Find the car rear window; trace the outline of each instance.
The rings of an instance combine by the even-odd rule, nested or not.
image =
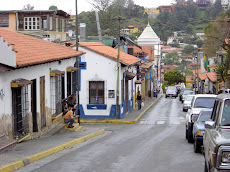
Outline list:
[[[226,100],[224,103],[223,113],[222,116],[221,125],[224,126],[230,126],[230,100]]]
[[[202,111],[200,115],[199,114],[198,122],[204,122],[210,119],[211,117],[212,111]]]
[[[215,98],[213,97],[200,97],[196,98],[194,105],[194,108],[213,108],[215,100]]]

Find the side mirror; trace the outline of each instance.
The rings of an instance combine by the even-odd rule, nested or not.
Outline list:
[[[215,125],[215,122],[213,121],[205,121],[205,128],[209,129],[213,129]]]

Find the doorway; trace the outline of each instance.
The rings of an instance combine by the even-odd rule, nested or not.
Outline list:
[[[32,114],[33,128],[33,132],[38,132],[37,119],[37,94],[36,87],[37,89],[36,84],[36,79],[32,80],[33,84],[32,82],[31,89],[31,106]]]

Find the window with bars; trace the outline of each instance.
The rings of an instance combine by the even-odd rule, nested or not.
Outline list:
[[[105,100],[104,99],[104,81],[89,81],[89,104],[104,104]]]
[[[50,89],[51,93],[50,91],[51,97],[51,108],[52,116],[54,116],[54,117],[58,115],[62,112],[62,105],[61,100],[62,102],[62,98],[63,92],[62,94],[63,88],[62,90],[63,84],[62,79],[62,75],[58,75],[56,76],[51,76],[50,81],[51,86],[50,84],[51,91]]]
[[[24,20],[24,29],[27,30],[40,30],[40,19],[41,21],[40,17],[25,17]]]
[[[22,87],[12,88],[12,109],[14,121],[14,138],[17,139],[23,138],[25,136],[29,133],[29,126],[28,119],[29,107],[28,90],[28,86],[26,86]]]
[[[77,72],[75,71],[70,71],[72,72],[67,72],[67,96],[69,96],[76,93],[77,80],[76,76],[77,78]]]

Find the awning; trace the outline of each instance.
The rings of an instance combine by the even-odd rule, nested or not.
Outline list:
[[[54,70],[50,71],[50,76],[53,76],[64,75],[64,73],[66,72],[57,70]]]
[[[78,68],[70,66],[71,67],[67,67],[66,71],[69,72],[77,71],[78,69]]]
[[[127,72],[125,73],[126,79],[130,80],[134,78],[136,75],[136,74],[131,72]]]
[[[22,87],[32,84],[32,81],[24,79],[18,79],[11,82],[11,87],[13,88]]]
[[[135,84],[142,84],[143,82],[144,81],[137,80],[136,79]]]

